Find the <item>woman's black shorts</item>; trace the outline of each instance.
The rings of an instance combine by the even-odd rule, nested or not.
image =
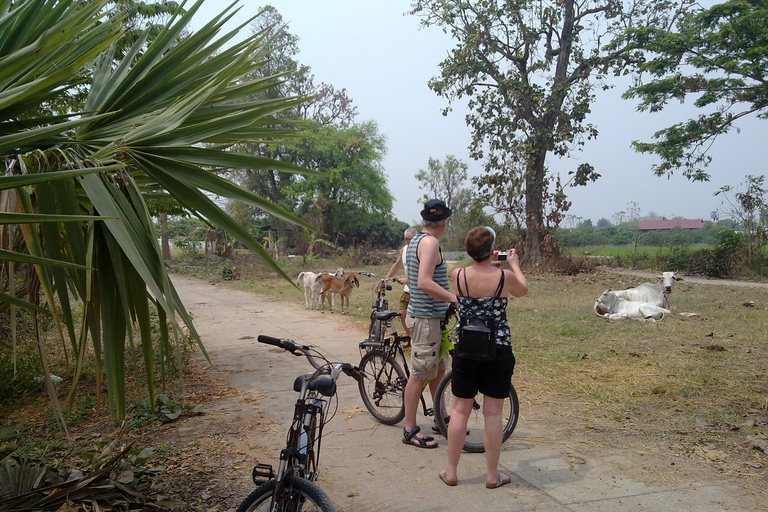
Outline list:
[[[493,398],[504,399],[509,396],[511,379],[515,364],[515,358],[511,350],[497,350],[497,358],[492,361],[477,361],[453,357],[452,366],[452,394],[459,398],[474,398],[478,392]]]

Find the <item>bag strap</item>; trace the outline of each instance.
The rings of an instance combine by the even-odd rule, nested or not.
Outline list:
[[[503,269],[500,269],[501,273],[501,278],[495,294],[494,297],[498,298],[501,297],[501,294],[503,290],[505,281],[505,273]]]
[[[462,270],[463,272],[464,280],[465,284],[465,288],[468,293],[468,286],[466,278],[466,268],[464,268],[459,270],[459,274],[457,277],[458,296],[464,296],[464,293],[462,292],[461,285],[461,280]]]
[[[464,281],[465,285],[465,289],[468,295],[468,284],[466,276],[466,268],[459,269],[459,274],[457,277],[458,296],[464,296],[461,287],[461,280],[462,274]],[[500,298],[503,290],[505,281],[505,274],[503,269],[500,269],[501,273],[501,277],[495,293],[493,298]]]

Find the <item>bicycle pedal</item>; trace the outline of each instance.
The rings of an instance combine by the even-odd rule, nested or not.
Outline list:
[[[275,475],[271,464],[257,463],[254,467],[252,474],[253,482],[258,486],[259,486],[274,478]]]

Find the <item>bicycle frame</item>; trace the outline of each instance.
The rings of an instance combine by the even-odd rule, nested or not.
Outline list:
[[[377,373],[370,376],[374,382],[386,382],[392,384],[376,390],[371,398],[378,404],[384,394],[394,393],[402,395],[410,375],[408,363],[393,319],[400,316],[399,312],[395,311],[372,312],[372,319],[381,323],[383,330],[391,329],[393,337],[380,337],[380,341],[375,341],[370,339],[360,343],[361,356],[365,356],[367,352],[376,350],[384,360],[390,359],[398,362],[403,369],[405,375],[403,379],[399,378],[393,380],[392,369],[384,365],[377,369]],[[442,331],[442,340],[440,348],[440,358],[444,357],[447,353],[453,349],[453,344],[450,339],[452,328],[448,326],[448,319],[454,313],[450,312],[441,323]],[[423,414],[428,417],[434,416],[434,405],[430,408],[422,392],[420,400],[422,406]],[[424,381],[424,390],[428,385],[428,381]],[[393,421],[397,418],[386,421],[379,418],[381,422]],[[381,378],[387,372],[386,378]],[[369,407],[369,411],[374,413]]]
[[[290,484],[295,477],[313,482],[317,480],[323,427],[327,422],[327,400],[323,397],[333,397],[336,393],[336,381],[342,371],[358,380],[362,378],[358,369],[346,363],[331,363],[326,360],[321,365],[313,356],[312,347],[297,344],[291,340],[280,339],[259,335],[259,342],[278,346],[292,353],[305,355],[316,371],[296,377],[293,388],[299,395],[294,407],[293,417],[287,434],[286,445],[280,452],[278,468],[275,472],[270,464],[257,463],[253,470],[253,482],[259,487],[274,480],[274,489],[271,495],[270,510],[278,510],[278,504],[288,499],[298,509],[303,499],[302,495],[290,489]],[[323,494],[318,487],[316,493]]]
[[[388,311],[388,301],[386,298],[386,292],[392,290],[391,285],[387,284],[388,281],[397,281],[397,278],[379,278],[375,274],[367,272],[361,272],[358,274],[366,276],[373,277],[377,282],[375,290],[376,294],[372,307],[367,341],[369,341],[380,344],[384,344],[384,338],[388,327],[393,327],[391,319],[383,320],[377,317],[377,313]]]

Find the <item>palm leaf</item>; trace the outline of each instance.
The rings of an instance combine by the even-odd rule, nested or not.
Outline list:
[[[47,309],[32,303],[17,298],[17,297],[0,292],[0,301],[8,303],[30,310],[45,314],[50,315],[50,313]]]
[[[234,3],[198,31],[185,37],[184,31],[203,1],[197,0],[186,12],[183,4],[153,40],[147,32],[117,60],[115,47],[123,20],[107,15],[106,1],[44,0],[0,0],[0,154],[6,158],[6,176],[0,177],[0,189],[18,198],[19,207],[0,212],[0,230],[19,230],[25,244],[11,260],[34,264],[48,307],[62,333],[62,321],[67,326],[80,369],[89,332],[98,370],[103,360],[111,409],[118,418],[125,414],[125,351],[134,329],[138,333],[150,397],[154,396],[154,348],[151,336],[151,312],[156,309],[160,321],[160,352],[173,357],[172,338],[179,339],[181,321],[199,344],[194,326],[167,274],[153,230],[143,194],[168,194],[189,211],[235,236],[279,275],[290,279],[255,238],[231,218],[207,194],[215,194],[254,205],[269,214],[314,231],[313,227],[289,212],[216,174],[231,169],[267,169],[318,176],[323,175],[285,163],[227,150],[240,143],[286,141],[296,134],[297,124],[280,119],[280,114],[305,99],[301,98],[264,99],[268,88],[281,81],[281,75],[253,80],[268,57],[268,31],[234,42],[236,35],[250,20],[228,33],[223,26],[235,16]],[[59,94],[64,94],[90,75],[90,85],[84,111],[68,117],[44,116],[36,118],[24,115]],[[70,295],[84,301],[80,335],[75,335]],[[57,319],[54,300],[61,302],[63,319]],[[13,294],[2,292],[0,300]]]
[[[105,218],[99,216],[77,215],[37,214],[39,213],[14,213],[0,212],[0,224],[23,224],[46,223],[71,222],[79,222],[95,220],[102,220]]]
[[[126,167],[122,164],[115,164],[107,166],[99,166],[90,168],[70,170],[46,172],[47,173],[8,176],[0,176],[0,190],[4,190],[54,181],[92,174],[114,171]]]
[[[43,265],[56,266],[67,268],[82,270],[86,270],[88,267],[74,263],[66,261],[41,257],[37,257],[17,252],[4,250],[0,249],[0,261],[13,261],[23,263],[27,263]]]

